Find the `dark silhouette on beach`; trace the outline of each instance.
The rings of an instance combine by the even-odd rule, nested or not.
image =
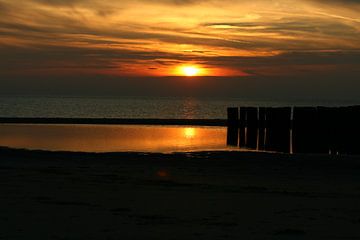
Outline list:
[[[250,107],[232,108],[228,108],[228,145],[237,146],[241,148],[289,153],[308,153],[331,154],[360,154],[360,106],[350,106],[348,107],[302,107],[262,108]]]

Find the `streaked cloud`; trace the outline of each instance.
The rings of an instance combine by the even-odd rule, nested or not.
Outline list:
[[[211,75],[244,76],[291,76],[295,74],[314,74],[327,72],[350,73],[358,77],[360,42],[360,1],[350,0],[301,0],[297,1],[283,0],[276,1],[254,0],[233,1],[223,0],[161,0],[157,1],[143,0],[132,1],[92,0],[30,0],[23,2],[8,0],[0,0],[0,75],[12,76],[27,75],[41,76],[61,74],[74,75],[79,73],[118,76],[164,76],[172,74],[172,69],[180,64],[191,63],[203,66]]]

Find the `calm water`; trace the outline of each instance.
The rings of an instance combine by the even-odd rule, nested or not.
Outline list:
[[[62,117],[107,118],[168,118],[191,119],[218,119],[226,118],[226,108],[233,106],[277,106],[310,105],[322,105],[326,106],[341,105],[349,105],[356,104],[356,102],[340,102],[318,101],[313,100],[305,101],[252,101],[241,99],[233,99],[187,98],[179,98],[175,97],[171,98],[133,97],[109,98],[69,97],[41,97],[19,96],[14,97],[4,96],[0,96],[0,117]]]
[[[0,146],[5,146],[15,148],[19,148],[49,150],[57,150],[91,152],[118,152],[125,151],[148,152],[181,152],[211,150],[240,150],[236,147],[232,147],[226,146],[226,128],[218,127],[209,127],[145,126],[132,126],[122,125],[118,126],[98,125],[22,125],[0,124]]]

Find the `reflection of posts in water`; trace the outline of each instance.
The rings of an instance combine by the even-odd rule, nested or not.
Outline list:
[[[227,126],[228,124],[227,133],[227,145],[232,146],[238,146],[238,139],[239,139],[238,135],[239,131],[238,132],[239,120],[239,112],[238,108],[228,108],[227,111],[228,119]]]
[[[265,149],[270,151],[287,152],[287,154],[290,150],[290,127],[291,119],[290,121],[291,113],[291,107],[286,107],[282,108],[266,108],[266,121],[267,125],[266,136],[266,144]]]

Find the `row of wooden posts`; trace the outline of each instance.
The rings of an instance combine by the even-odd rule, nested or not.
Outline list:
[[[270,107],[252,107],[228,108],[228,130],[227,139],[228,145],[237,146],[241,148],[291,153],[315,153],[338,154],[360,154],[360,106],[351,106],[347,107],[280,107],[276,108]]]

